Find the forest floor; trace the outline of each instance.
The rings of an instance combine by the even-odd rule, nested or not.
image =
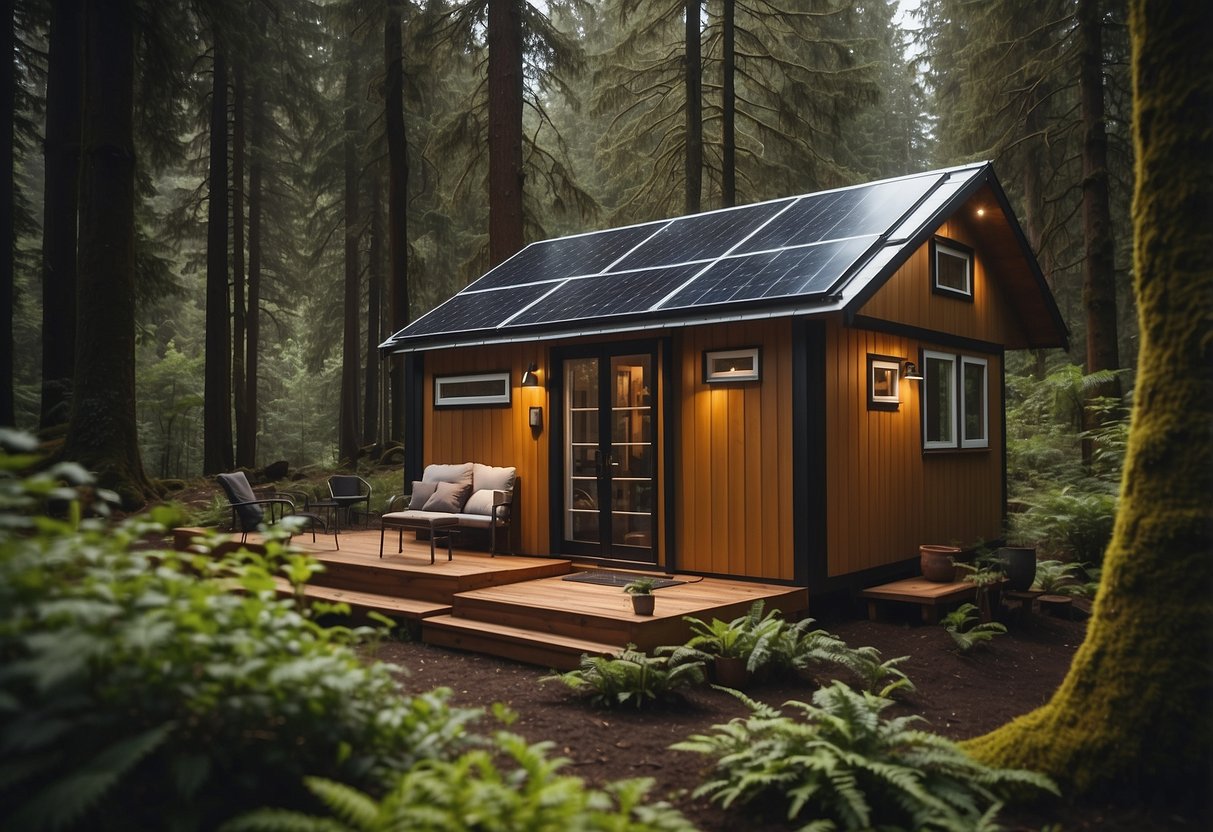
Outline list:
[[[499,701],[518,714],[509,729],[533,742],[548,740],[555,744],[552,753],[570,760],[564,771],[597,786],[622,778],[654,778],[649,800],[668,800],[704,831],[794,828],[776,818],[759,822],[751,809],[723,810],[690,794],[705,777],[705,757],[669,749],[669,745],[746,713],[745,706],[729,694],[706,687],[688,692],[680,703],[642,711],[597,709],[558,682],[539,683],[549,671],[515,662],[408,642],[381,644],[377,657],[405,667],[404,687],[410,694],[449,686],[455,705],[486,708]],[[929,730],[957,740],[978,736],[1046,702],[1060,683],[1085,632],[1085,622],[1034,614],[1012,624],[1009,633],[962,656],[944,628],[902,621],[874,622],[852,618],[818,622],[853,646],[876,646],[885,658],[909,656],[900,666],[917,687],[885,715],[919,714]],[[1040,807],[1003,812],[1002,823],[1012,830],[1102,830],[1148,832],[1204,828],[1192,820],[1140,805],[1113,805],[1062,799]],[[815,686],[807,680],[761,683],[746,694],[777,707],[789,700],[810,701]]]

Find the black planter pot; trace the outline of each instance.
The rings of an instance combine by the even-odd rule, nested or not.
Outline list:
[[[631,597],[635,615],[648,616],[653,615],[655,607],[655,596],[651,594],[632,594]]]
[[[1003,547],[999,552],[999,558],[1004,566],[1004,571],[1007,578],[1007,588],[1014,591],[1026,591],[1030,589],[1035,579],[1036,567],[1036,549],[1032,547]]]

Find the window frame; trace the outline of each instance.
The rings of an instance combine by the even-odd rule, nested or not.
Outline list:
[[[974,250],[970,247],[951,239],[939,236],[931,238],[930,251],[931,285],[933,293],[952,298],[974,302]],[[941,253],[963,259],[965,263],[965,289],[959,289],[949,286],[941,285],[939,281],[939,258]]]
[[[989,364],[988,359],[966,355],[959,356],[959,376],[957,380],[958,401],[960,413],[958,422],[960,445],[962,449],[989,447]],[[981,366],[981,384],[982,436],[970,438],[967,431],[966,384],[966,366]]]
[[[868,410],[881,411],[897,411],[900,407],[900,383],[902,359],[890,356],[874,354],[867,354],[867,404]],[[891,370],[893,374],[892,379],[893,394],[886,396],[877,395],[875,374],[878,369]]]
[[[758,346],[719,350],[703,350],[702,357],[703,383],[711,384],[753,382],[761,380],[761,350]],[[725,371],[711,371],[712,364],[715,360],[745,357],[753,358],[753,370]]]
[[[944,450],[953,450],[959,447],[959,432],[957,418],[959,410],[957,400],[957,378],[959,358],[957,354],[924,349],[921,353],[921,365],[924,378],[922,385],[921,403],[922,415],[922,439],[923,449],[927,451]],[[946,389],[949,397],[950,421],[951,429],[949,438],[944,440],[928,440],[928,428],[931,412],[928,408],[932,366],[931,360],[947,362],[952,367],[950,383]]]
[[[509,371],[495,371],[497,372],[438,376],[433,376],[433,404],[435,408],[456,408],[467,407],[510,406],[512,399],[512,385]],[[503,389],[501,393],[489,395],[463,396],[446,395],[443,391],[444,386],[464,383],[485,382],[488,381],[501,382]]]

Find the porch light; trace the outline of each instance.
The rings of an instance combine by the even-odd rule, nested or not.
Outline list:
[[[526,387],[536,387],[540,386],[539,374],[539,368],[535,362],[531,362],[521,378],[521,386]]]
[[[901,377],[906,380],[917,381],[921,381],[924,377],[919,371],[915,363],[911,361],[906,361],[904,365],[904,369]]]

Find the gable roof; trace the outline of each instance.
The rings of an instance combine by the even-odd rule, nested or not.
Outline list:
[[[1015,285],[1009,295],[1025,319],[1043,316],[1021,346],[1062,346],[1066,330],[1039,268],[989,163],[979,163],[743,206],[532,243],[382,343],[381,351],[396,352],[640,330],[654,328],[841,311],[851,315],[954,212],[982,189],[997,202],[1005,219],[993,242]]]

